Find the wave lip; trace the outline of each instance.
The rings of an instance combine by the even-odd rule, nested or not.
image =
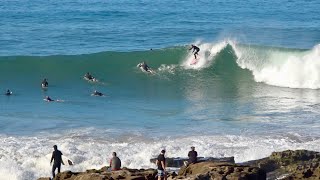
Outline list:
[[[320,89],[320,44],[315,46],[310,50],[298,50],[277,48],[265,47],[250,47],[246,46],[242,47],[233,46],[234,49],[238,58],[237,61],[240,67],[247,69],[253,72],[252,73],[256,82],[263,82],[270,85],[282,87],[297,88]]]

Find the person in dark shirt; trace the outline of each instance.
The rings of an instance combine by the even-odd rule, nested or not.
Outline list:
[[[168,179],[166,177],[166,161],[164,156],[165,152],[165,150],[162,150],[158,157],[156,161],[156,163],[158,167],[157,170],[158,168],[158,180],[162,180],[160,179],[164,178],[164,180]]]
[[[62,155],[64,155],[57,149],[57,145],[55,145],[53,146],[54,150],[52,154],[52,159],[51,157],[50,166],[53,160],[54,160],[52,168],[52,173],[54,179],[55,177],[55,171],[58,167],[58,173],[60,173],[61,164],[65,165],[64,164],[64,163],[62,159]]]
[[[193,163],[193,164],[197,162],[197,151],[195,151],[195,147],[193,145],[191,148],[191,152],[190,150],[188,154],[189,159],[188,163],[189,161],[189,164]]]
[[[113,156],[111,160],[110,158],[110,165],[111,171],[116,171],[121,169],[121,161],[117,156],[116,152],[113,152],[112,155]]]
[[[198,53],[200,50],[200,48],[192,44],[190,49],[188,50],[192,50],[193,49],[195,59],[197,59],[197,56],[195,56],[199,54]]]

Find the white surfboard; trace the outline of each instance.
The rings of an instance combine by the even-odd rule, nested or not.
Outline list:
[[[84,79],[90,82],[98,82],[98,79],[94,78],[90,79],[86,77],[84,77]]]

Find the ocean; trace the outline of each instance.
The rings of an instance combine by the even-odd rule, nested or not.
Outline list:
[[[320,151],[320,109],[320,30],[319,1],[236,1],[232,0],[222,1],[193,0],[185,1],[153,1],[139,0],[135,1],[67,0],[44,1],[34,0],[2,0],[0,6],[0,92],[0,136],[0,180],[28,180],[51,176],[50,154],[53,150],[52,146],[56,144],[63,154],[74,162],[75,166],[62,166],[62,170],[81,171],[108,165],[112,152],[116,151],[124,167],[135,168],[156,168],[149,160],[157,156],[165,148],[167,157],[186,157],[191,145],[195,147],[201,157],[225,157],[234,156],[236,162],[243,162],[268,156],[274,151],[302,149]],[[190,65],[195,58],[189,49],[191,44],[197,45],[200,49],[198,63]],[[143,72],[136,66],[144,60],[156,73],[151,74]],[[90,72],[99,82],[89,82],[83,79],[85,72]],[[49,86],[46,91],[39,86],[44,78],[48,78]],[[104,93],[102,97],[90,96],[94,89]],[[47,102],[43,100],[46,95],[58,101]],[[10,96],[3,95],[8,88],[14,93]]]

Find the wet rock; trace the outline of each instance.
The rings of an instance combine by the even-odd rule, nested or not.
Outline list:
[[[261,180],[266,179],[266,172],[261,169],[257,167],[254,167],[238,165],[230,163],[225,163],[203,162],[199,162],[201,163],[192,164],[185,166],[181,168],[178,174],[179,176],[177,177],[182,177],[196,179],[238,179],[257,180]]]

